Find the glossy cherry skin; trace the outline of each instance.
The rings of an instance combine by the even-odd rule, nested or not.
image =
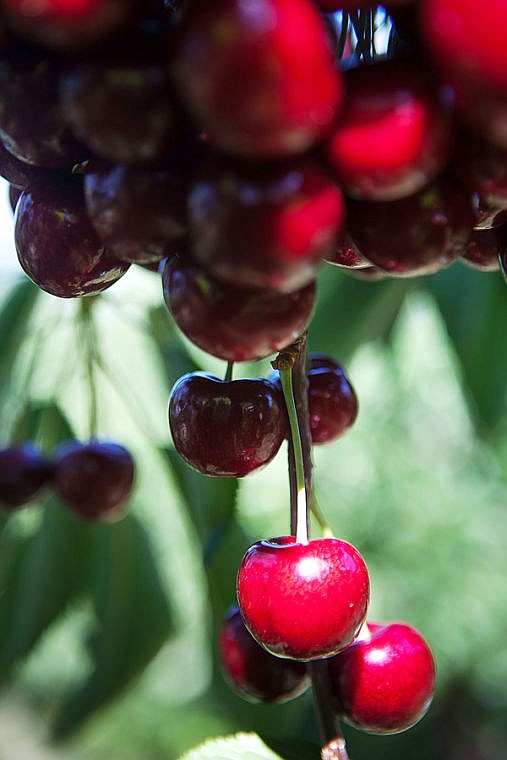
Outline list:
[[[481,271],[498,271],[499,267],[499,254],[498,229],[477,229],[473,231],[462,256],[462,260],[470,266]]]
[[[283,703],[295,698],[304,692],[311,685],[304,663],[274,656],[261,647],[251,635],[245,625],[238,608],[234,606],[229,611],[221,626],[219,637],[219,649],[222,668],[229,683],[242,696],[249,701],[259,703]]]
[[[346,192],[354,197],[375,200],[393,200],[413,194],[429,183],[441,171],[448,157],[450,142],[450,113],[432,82],[420,67],[406,61],[383,61],[369,66],[361,66],[347,71],[344,77],[347,93],[342,117],[328,142],[327,152],[330,163],[336,170]]]
[[[331,656],[351,644],[365,617],[369,599],[369,579],[365,563],[358,551],[347,542],[333,538],[315,539],[306,544],[296,543],[295,537],[281,537],[255,543],[247,551],[240,565],[237,580],[238,603],[246,626],[257,641],[272,654],[298,660],[311,660]]]
[[[100,41],[132,18],[133,12],[138,5],[138,0],[46,0],[42,3],[27,3],[23,0],[1,0],[0,4],[4,10],[9,21],[19,34],[48,46],[58,48],[66,48],[90,45]]]
[[[282,349],[296,340],[309,323],[315,302],[315,282],[295,292],[284,294],[274,292],[244,289],[218,282],[189,259],[182,257],[166,261],[163,272],[163,287],[165,301],[177,325],[192,342],[209,353],[227,361],[247,361],[268,356]]]
[[[22,506],[35,499],[49,480],[51,473],[51,467],[40,451],[34,444],[28,442],[6,448],[0,450],[0,506],[9,510]]]
[[[341,74],[336,70],[329,45],[327,29],[313,3],[308,0],[264,0],[254,3],[245,3],[240,0],[198,0],[189,4],[173,44],[173,73],[180,95],[197,121],[209,134],[210,143],[226,152],[251,157],[264,157],[288,155],[305,151],[326,134],[340,106],[342,95]]]
[[[91,522],[112,520],[121,515],[126,501],[132,489],[134,478],[134,463],[132,457],[125,447],[115,443],[94,441],[87,442],[69,441],[60,445],[54,454],[54,472],[53,487],[63,504],[83,520]]]
[[[95,294],[107,288],[119,279],[128,270],[129,264],[119,260],[107,252],[94,230],[86,212],[82,185],[78,177],[74,182],[35,182],[22,195],[17,203],[15,217],[15,242],[20,264],[32,281],[42,289],[53,295],[64,298]]]
[[[358,414],[358,403],[356,394],[342,367],[332,369],[323,366],[317,367],[312,366],[308,373],[308,398],[311,436],[313,444],[320,444],[338,440],[353,424]]]
[[[84,184],[86,207],[91,221],[100,240],[111,254],[124,261],[139,263],[159,262],[162,258],[177,253],[180,249],[186,233],[185,192],[181,179],[174,173],[163,167],[138,167],[122,165],[102,165],[85,174]]]
[[[331,264],[347,269],[361,269],[369,266],[369,262],[358,251],[346,230],[342,230],[335,244],[334,249],[330,255],[326,257],[326,261]]]
[[[431,651],[421,634],[412,627],[402,623],[381,624],[368,622],[369,634],[364,638],[360,636],[351,646],[329,660],[329,671],[340,714],[347,722],[364,731],[381,734],[395,734],[410,728],[422,718],[429,708],[433,695],[435,683],[435,665]]]
[[[430,186],[409,197],[397,201],[379,202],[349,200],[347,207],[347,232],[360,253],[374,265],[388,273],[400,276],[412,276],[433,273],[449,265],[461,254],[475,222],[470,196],[459,185],[444,176]]]
[[[321,170],[316,162],[306,159],[276,166],[228,165],[223,162],[207,167],[194,182],[189,193],[189,226],[193,256],[216,278],[236,285],[287,292],[301,288],[315,278],[317,267],[331,250],[342,223],[344,207],[341,190],[334,181]]]
[[[185,375],[176,382],[170,394],[169,411],[169,423],[176,450],[191,467],[206,475],[221,477],[242,477],[271,461],[278,451],[285,436],[286,421],[283,397],[273,384],[263,379],[240,379],[226,382],[205,373],[197,372]]]

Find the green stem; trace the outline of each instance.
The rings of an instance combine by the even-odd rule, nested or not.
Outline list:
[[[79,307],[79,317],[83,335],[83,340],[85,351],[85,367],[89,396],[89,434],[91,440],[97,437],[98,423],[98,409],[95,371],[98,351],[97,350],[97,336],[92,311],[94,301],[94,297],[84,297],[80,299]]]
[[[310,510],[317,522],[322,531],[324,537],[330,538],[335,537],[325,518],[321,510],[316,497],[314,493],[312,492],[310,504]]]
[[[232,381],[233,377],[233,372],[234,362],[230,361],[229,360],[224,378],[224,382],[228,382]]]
[[[292,380],[292,369],[281,369],[280,375],[289,421],[293,449],[296,478],[297,499],[296,506],[296,529],[295,533],[297,542],[307,544],[309,540],[308,532],[307,511],[307,498],[303,454],[298,418],[294,396]]]

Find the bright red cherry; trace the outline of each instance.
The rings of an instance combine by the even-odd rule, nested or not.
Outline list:
[[[343,219],[343,201],[340,188],[319,167],[314,161],[301,159],[286,165],[227,165],[223,161],[203,169],[192,185],[189,195],[189,224],[193,255],[216,278],[239,286],[263,288],[286,292],[302,287],[315,278],[317,268],[324,256],[331,251]]]
[[[285,436],[286,422],[284,403],[279,390],[270,382],[261,378],[241,379],[226,382],[205,373],[196,372],[185,375],[177,381],[171,392],[169,406],[169,423],[176,450],[189,465],[203,474],[221,477],[242,477],[271,461],[278,451]]]
[[[173,44],[173,74],[181,96],[198,122],[209,134],[210,142],[221,150],[250,157],[269,157],[303,152],[326,135],[341,104],[342,92],[341,75],[335,67],[329,44],[327,29],[311,0],[258,0],[252,3],[241,0],[197,0],[188,5]]]
[[[473,227],[474,216],[470,197],[461,187],[446,177],[441,177],[438,181],[409,197],[397,201],[381,202],[349,200],[347,207],[347,232],[360,253],[377,267],[388,273],[400,276],[412,276],[433,273],[449,265],[461,254]]]
[[[392,734],[406,730],[419,721],[427,711],[433,696],[435,681],[435,666],[431,650],[420,633],[410,626],[402,623],[381,624],[368,622],[368,632],[364,637],[360,636],[351,646],[329,660],[329,669],[339,711],[346,721],[360,729],[371,733]]]
[[[51,467],[40,451],[34,444],[27,442],[22,444],[1,449],[0,454],[0,506],[10,510],[22,506],[35,499],[49,480],[51,473]]]
[[[283,658],[275,657],[258,644],[246,628],[238,608],[234,606],[229,610],[220,630],[219,643],[221,663],[225,675],[230,684],[248,701],[260,703],[283,703],[297,697],[309,687],[310,683],[305,664],[299,661],[293,661]]]
[[[312,443],[319,444],[330,442],[339,439],[353,424],[358,414],[358,401],[354,390],[341,365],[337,363],[334,368],[321,364],[319,358],[310,357],[310,369],[308,373],[308,400]]]
[[[114,283],[127,271],[129,264],[114,257],[105,249],[92,226],[85,207],[83,188],[79,177],[72,181],[50,182],[44,180],[34,181],[18,200],[15,217],[15,242],[20,264],[32,281],[42,289],[53,295],[64,298],[95,294],[102,291]]]
[[[313,540],[306,544],[296,542],[295,537],[282,537],[258,542],[249,548],[240,565],[237,580],[238,603],[247,628],[263,647],[277,656],[300,660],[311,660],[331,656],[350,644],[356,635],[365,617],[369,599],[369,579],[365,563],[358,551],[351,544],[333,537]]]
[[[347,93],[343,115],[329,140],[327,152],[331,164],[336,170],[346,192],[355,197],[376,200],[391,200],[401,198],[414,193],[429,183],[441,170],[448,157],[450,142],[450,115],[433,83],[420,67],[405,61],[384,61],[368,66],[362,66],[349,70],[344,77]]]
[[[134,462],[129,452],[122,445],[101,441],[92,441],[85,443],[70,441],[59,446],[54,455],[54,479],[53,484],[55,491],[63,503],[73,512],[86,521],[108,521],[119,516],[132,489],[134,477]]]
[[[184,334],[195,344],[209,353],[227,361],[247,361],[268,356],[279,351],[296,340],[309,323],[315,302],[315,283],[311,283],[302,289],[286,294],[240,288],[218,282],[190,260],[183,257],[166,261],[163,272],[163,284],[165,301],[177,324]]]

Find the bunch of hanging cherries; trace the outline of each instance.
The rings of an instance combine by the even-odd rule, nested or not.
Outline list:
[[[302,429],[306,427],[313,445],[337,439],[353,424],[358,402],[342,367],[328,356],[310,356],[304,394],[293,389],[291,362],[278,361],[278,375],[232,380],[232,364],[283,353],[305,333],[315,304],[317,271],[328,262],[360,278],[409,277],[434,273],[458,260],[483,271],[503,270],[506,253],[507,165],[507,6],[494,0],[478,11],[472,0],[393,0],[386,4],[391,28],[387,54],[376,55],[373,29],[378,16],[368,2],[321,0],[52,0],[0,0],[0,174],[8,180],[15,217],[15,243],[21,267],[39,288],[62,299],[96,295],[118,281],[133,263],[161,273],[165,303],[183,335],[202,349],[228,363],[224,381],[202,372],[181,377],[171,392],[169,418],[175,447],[189,465],[212,477],[243,477],[271,461],[288,436],[296,485],[292,499],[292,535],[257,542],[247,551],[237,575],[238,603],[223,624],[220,643],[225,673],[242,694],[257,701],[283,701],[307,688],[312,663],[325,663],[335,711],[361,729],[384,734],[404,730],[422,718],[432,698],[435,674],[432,655],[422,636],[407,624],[366,622],[370,580],[363,560],[354,546],[330,536],[310,541],[307,515],[312,500],[304,470],[309,456]],[[20,485],[23,480],[23,454],[15,455]],[[93,520],[107,516],[95,507]]]

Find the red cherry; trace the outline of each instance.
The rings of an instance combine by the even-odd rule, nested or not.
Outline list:
[[[10,510],[22,506],[35,499],[49,479],[51,474],[51,468],[39,449],[33,443],[24,443],[20,445],[8,447],[0,450],[0,506]]]
[[[369,597],[369,579],[365,563],[356,548],[344,541],[333,538],[315,539],[306,544],[296,543],[295,537],[281,537],[255,543],[246,553],[240,565],[237,581],[238,602],[245,624],[257,641],[266,649],[277,656],[300,660],[311,660],[331,656],[351,643],[365,618]]]
[[[360,636],[351,646],[329,660],[329,669],[334,693],[341,713],[345,720],[360,729],[371,733],[392,734],[406,730],[419,721],[427,711],[433,696],[435,680],[435,667],[432,654],[422,635],[409,625],[400,623],[382,624],[368,623],[369,632],[364,639]]]
[[[452,168],[455,173],[471,193],[477,193],[481,210],[485,215],[489,212],[496,212],[500,209],[507,209],[507,150],[492,144],[483,138],[462,129],[455,134],[455,144]]]
[[[443,106],[442,100],[434,85],[420,67],[405,61],[383,61],[370,66],[362,66],[348,71],[345,75],[347,95],[343,115],[328,143],[328,156],[347,192],[354,197],[376,200],[390,200],[404,197],[417,191],[426,185],[439,173],[448,157],[450,142],[450,122],[449,109]]]
[[[207,167],[194,182],[189,195],[189,221],[193,255],[213,275],[219,279],[239,286],[271,289],[286,293],[302,287],[315,278],[317,266],[331,249],[343,220],[343,203],[341,190],[314,162],[307,159],[276,166],[229,166],[223,162]]]
[[[85,521],[108,521],[119,516],[131,491],[134,477],[134,463],[130,454],[124,447],[114,443],[93,441],[86,443],[70,441],[59,446],[54,455],[54,488],[61,501],[73,512]]]
[[[332,254],[326,258],[326,262],[347,269],[362,269],[369,266],[369,262],[363,257],[354,245],[349,235],[346,230],[342,230]]]
[[[498,233],[498,229],[475,229],[466,245],[461,259],[472,267],[484,271],[498,271],[499,267],[499,254]]]
[[[286,702],[298,696],[308,688],[310,683],[304,663],[275,657],[258,644],[246,628],[237,607],[231,607],[221,627],[219,643],[222,667],[229,682],[243,697],[252,702],[269,703],[279,703]]]
[[[169,423],[176,450],[189,465],[205,475],[221,477],[242,477],[271,461],[278,451],[285,436],[286,422],[284,403],[279,391],[273,384],[263,379],[242,379],[224,382],[208,374],[196,372],[185,375],[177,381],[171,392],[169,406]]]
[[[357,416],[358,404],[355,392],[343,369],[339,364],[334,370],[324,366],[315,366],[312,360],[312,366],[308,373],[308,400],[312,443],[321,444],[337,440],[352,426]]]
[[[220,283],[188,259],[175,258],[165,263],[163,274],[164,297],[167,305],[180,329],[195,344],[209,353],[227,361],[247,361],[268,356],[282,349],[297,339],[309,323],[315,300],[315,283],[311,283],[304,288],[287,294],[243,289]]]
[[[397,276],[412,276],[433,273],[449,265],[460,255],[473,227],[474,218],[470,197],[461,187],[446,177],[441,177],[437,182],[413,195],[397,201],[379,202],[349,200],[347,207],[347,233],[362,255],[377,267]]]
[[[338,110],[342,96],[341,75],[335,67],[328,40],[327,29],[313,3],[308,0],[260,0],[254,3],[246,3],[239,0],[198,0],[188,5],[174,42],[173,73],[181,96],[199,123],[209,135],[210,142],[224,151],[249,157],[269,157],[303,152],[326,134]]]

